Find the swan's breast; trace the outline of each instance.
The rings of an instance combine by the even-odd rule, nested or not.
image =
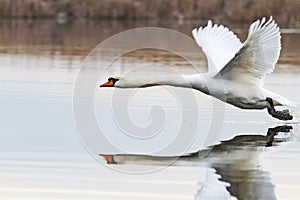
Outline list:
[[[211,78],[207,76],[205,79],[200,82],[193,82],[193,88],[198,90],[204,93],[212,96],[218,99],[233,105],[240,108],[247,109],[265,109],[268,105],[266,98],[262,89],[256,86],[228,80]]]
[[[231,81],[222,80],[221,82],[217,80],[208,85],[208,93],[216,98],[240,108],[247,109],[262,109],[266,108],[268,104],[265,100],[266,98],[262,90],[258,87],[247,84],[239,83]]]
[[[226,95],[226,102],[230,103],[231,104],[240,108],[247,109],[263,109],[267,107],[268,105],[267,101],[265,96],[259,88],[252,86],[254,87],[247,85],[240,85],[237,87],[232,87],[227,90]]]
[[[268,104],[267,101],[261,99],[255,98],[252,99],[240,97],[237,97],[231,98],[229,95],[226,101],[226,102],[235,106],[244,109],[262,109],[266,108]]]

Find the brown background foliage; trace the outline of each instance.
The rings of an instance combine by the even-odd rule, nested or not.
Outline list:
[[[239,23],[244,22],[249,22],[260,17],[273,15],[280,26],[293,28],[300,27],[300,0],[0,0],[0,18],[23,18],[27,19],[46,18],[64,18],[69,20],[78,19],[108,19],[131,20],[148,19],[159,20],[178,19],[183,20],[200,19],[205,20],[210,19],[226,21]]]

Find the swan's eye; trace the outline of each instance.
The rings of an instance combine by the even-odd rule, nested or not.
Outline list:
[[[108,82],[100,85],[100,87],[114,87],[115,83],[120,79],[118,79],[111,77],[108,79]]]
[[[119,79],[111,77],[108,79],[108,82],[113,81],[113,83],[117,82]]]

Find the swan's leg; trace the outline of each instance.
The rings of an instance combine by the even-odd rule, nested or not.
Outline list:
[[[269,103],[268,112],[272,117],[282,120],[291,120],[294,118],[292,117],[294,116],[290,115],[289,110],[277,111],[275,110],[273,101],[272,99],[268,97],[267,99],[266,97],[266,101]]]

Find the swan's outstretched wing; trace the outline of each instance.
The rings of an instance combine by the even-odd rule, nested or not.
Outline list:
[[[243,46],[240,50],[230,62],[221,70],[217,76],[221,75],[222,78],[261,86],[263,82],[265,75],[272,72],[279,57],[280,53],[281,46],[280,37],[280,31],[277,25],[271,16],[267,23],[265,22],[265,18],[258,20],[251,24],[249,31],[247,40],[244,42]]]
[[[220,71],[234,56],[239,50],[242,46],[242,44],[235,34],[226,27],[222,25],[219,26],[216,24],[213,25],[210,19],[206,27],[201,27],[192,31],[193,36],[197,43],[202,49],[206,56],[208,61],[208,68],[209,72]]]

